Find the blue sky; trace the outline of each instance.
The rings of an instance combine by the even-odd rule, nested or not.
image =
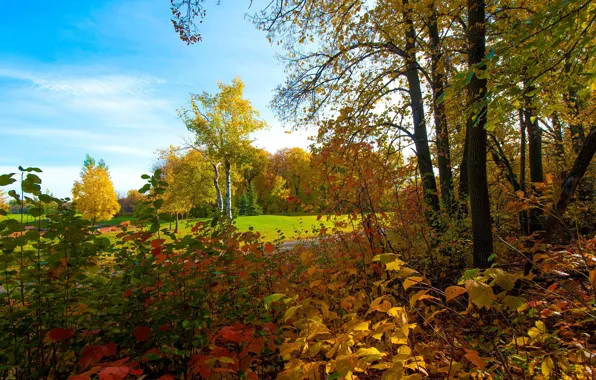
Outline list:
[[[249,0],[228,0],[217,6],[215,1],[208,1],[208,15],[200,29],[205,41],[189,47],[177,38],[170,21],[169,0],[64,0],[52,2],[36,0],[25,2],[0,1],[0,167],[0,174],[14,171],[18,165],[41,167],[44,186],[59,196],[69,196],[73,181],[77,179],[85,154],[104,159],[108,165],[117,191],[122,192],[142,186],[140,175],[147,172],[154,161],[156,149],[179,144],[188,133],[176,115],[176,110],[186,105],[191,93],[216,92],[216,81],[229,82],[237,74],[245,83],[245,95],[271,126],[270,130],[255,135],[257,145],[272,152],[284,147],[308,145],[306,133],[287,133],[268,108],[275,86],[283,82],[284,72],[264,34],[243,18],[246,12],[256,11],[260,1],[253,1],[252,9],[248,9]]]

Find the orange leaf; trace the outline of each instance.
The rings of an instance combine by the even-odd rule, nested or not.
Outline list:
[[[275,250],[275,246],[273,244],[267,243],[264,247],[264,251],[269,254],[273,252]]]
[[[448,302],[453,299],[467,292],[465,288],[457,286],[451,286],[445,289],[446,302],[447,301]]]
[[[134,328],[134,333],[135,339],[139,342],[146,341],[148,338],[151,330],[149,327],[145,326],[138,326]]]
[[[478,368],[483,369],[486,367],[486,362],[481,358],[479,356],[478,352],[474,350],[471,350],[465,349],[466,353],[464,356],[467,359]]]
[[[175,377],[171,375],[167,374],[168,375],[163,375],[157,380],[175,380]]]
[[[129,372],[129,371],[128,367],[106,367],[99,372],[99,379],[102,380],[120,380],[124,379]]]
[[[60,342],[68,339],[73,336],[75,334],[74,330],[70,329],[59,328],[55,328],[47,332],[46,337],[52,342]]]
[[[151,246],[152,248],[156,248],[162,246],[165,241],[166,240],[160,239],[155,239],[151,241]]]

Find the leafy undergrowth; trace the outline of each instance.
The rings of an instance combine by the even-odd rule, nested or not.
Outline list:
[[[487,270],[467,269],[455,283],[439,288],[395,254],[362,250],[357,234],[323,237],[317,246],[277,254],[274,245],[261,243],[259,234],[197,223],[187,236],[167,236],[167,229],[161,230],[156,217],[146,230],[123,230],[115,243],[89,230],[90,225],[66,208],[49,217],[50,221],[43,240],[34,229],[18,235],[25,227],[13,219],[0,222],[3,274],[1,299],[0,377],[11,379],[258,379],[344,379],[503,378],[591,379],[596,361],[595,342],[596,240],[579,241],[576,245],[537,251],[534,255],[534,274],[526,276],[496,266]],[[147,209],[157,215],[158,201]],[[40,203],[54,200],[41,197]]]

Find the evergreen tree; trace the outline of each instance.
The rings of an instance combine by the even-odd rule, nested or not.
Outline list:
[[[258,203],[257,196],[257,194],[253,187],[252,183],[251,183],[248,188],[247,195],[246,194],[247,206],[247,213],[246,215],[254,216],[261,215],[263,211],[261,207]]]

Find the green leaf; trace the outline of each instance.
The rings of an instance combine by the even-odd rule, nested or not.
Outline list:
[[[11,174],[6,174],[0,175],[0,186],[6,186],[16,182],[16,179],[13,179],[12,176],[16,173],[9,173]]]
[[[25,169],[21,166],[18,166],[19,170],[25,172],[34,172],[41,173],[42,171],[41,169],[34,167],[29,167]]]
[[[144,174],[140,177],[143,179],[145,179],[145,180],[150,178],[150,176],[146,174]]]
[[[25,181],[30,181],[33,183],[37,184],[41,184],[42,182],[39,176],[38,176],[34,174],[27,174]]]
[[[38,217],[44,214],[44,209],[40,207],[34,207],[29,209],[29,214],[34,217]]]
[[[273,302],[277,301],[287,296],[285,294],[281,294],[277,293],[276,294],[272,294],[264,298],[264,300],[265,308],[268,309],[268,305]]]
[[[162,199],[156,199],[153,203],[153,204],[155,208],[156,209],[160,209],[164,203],[164,200]]]

